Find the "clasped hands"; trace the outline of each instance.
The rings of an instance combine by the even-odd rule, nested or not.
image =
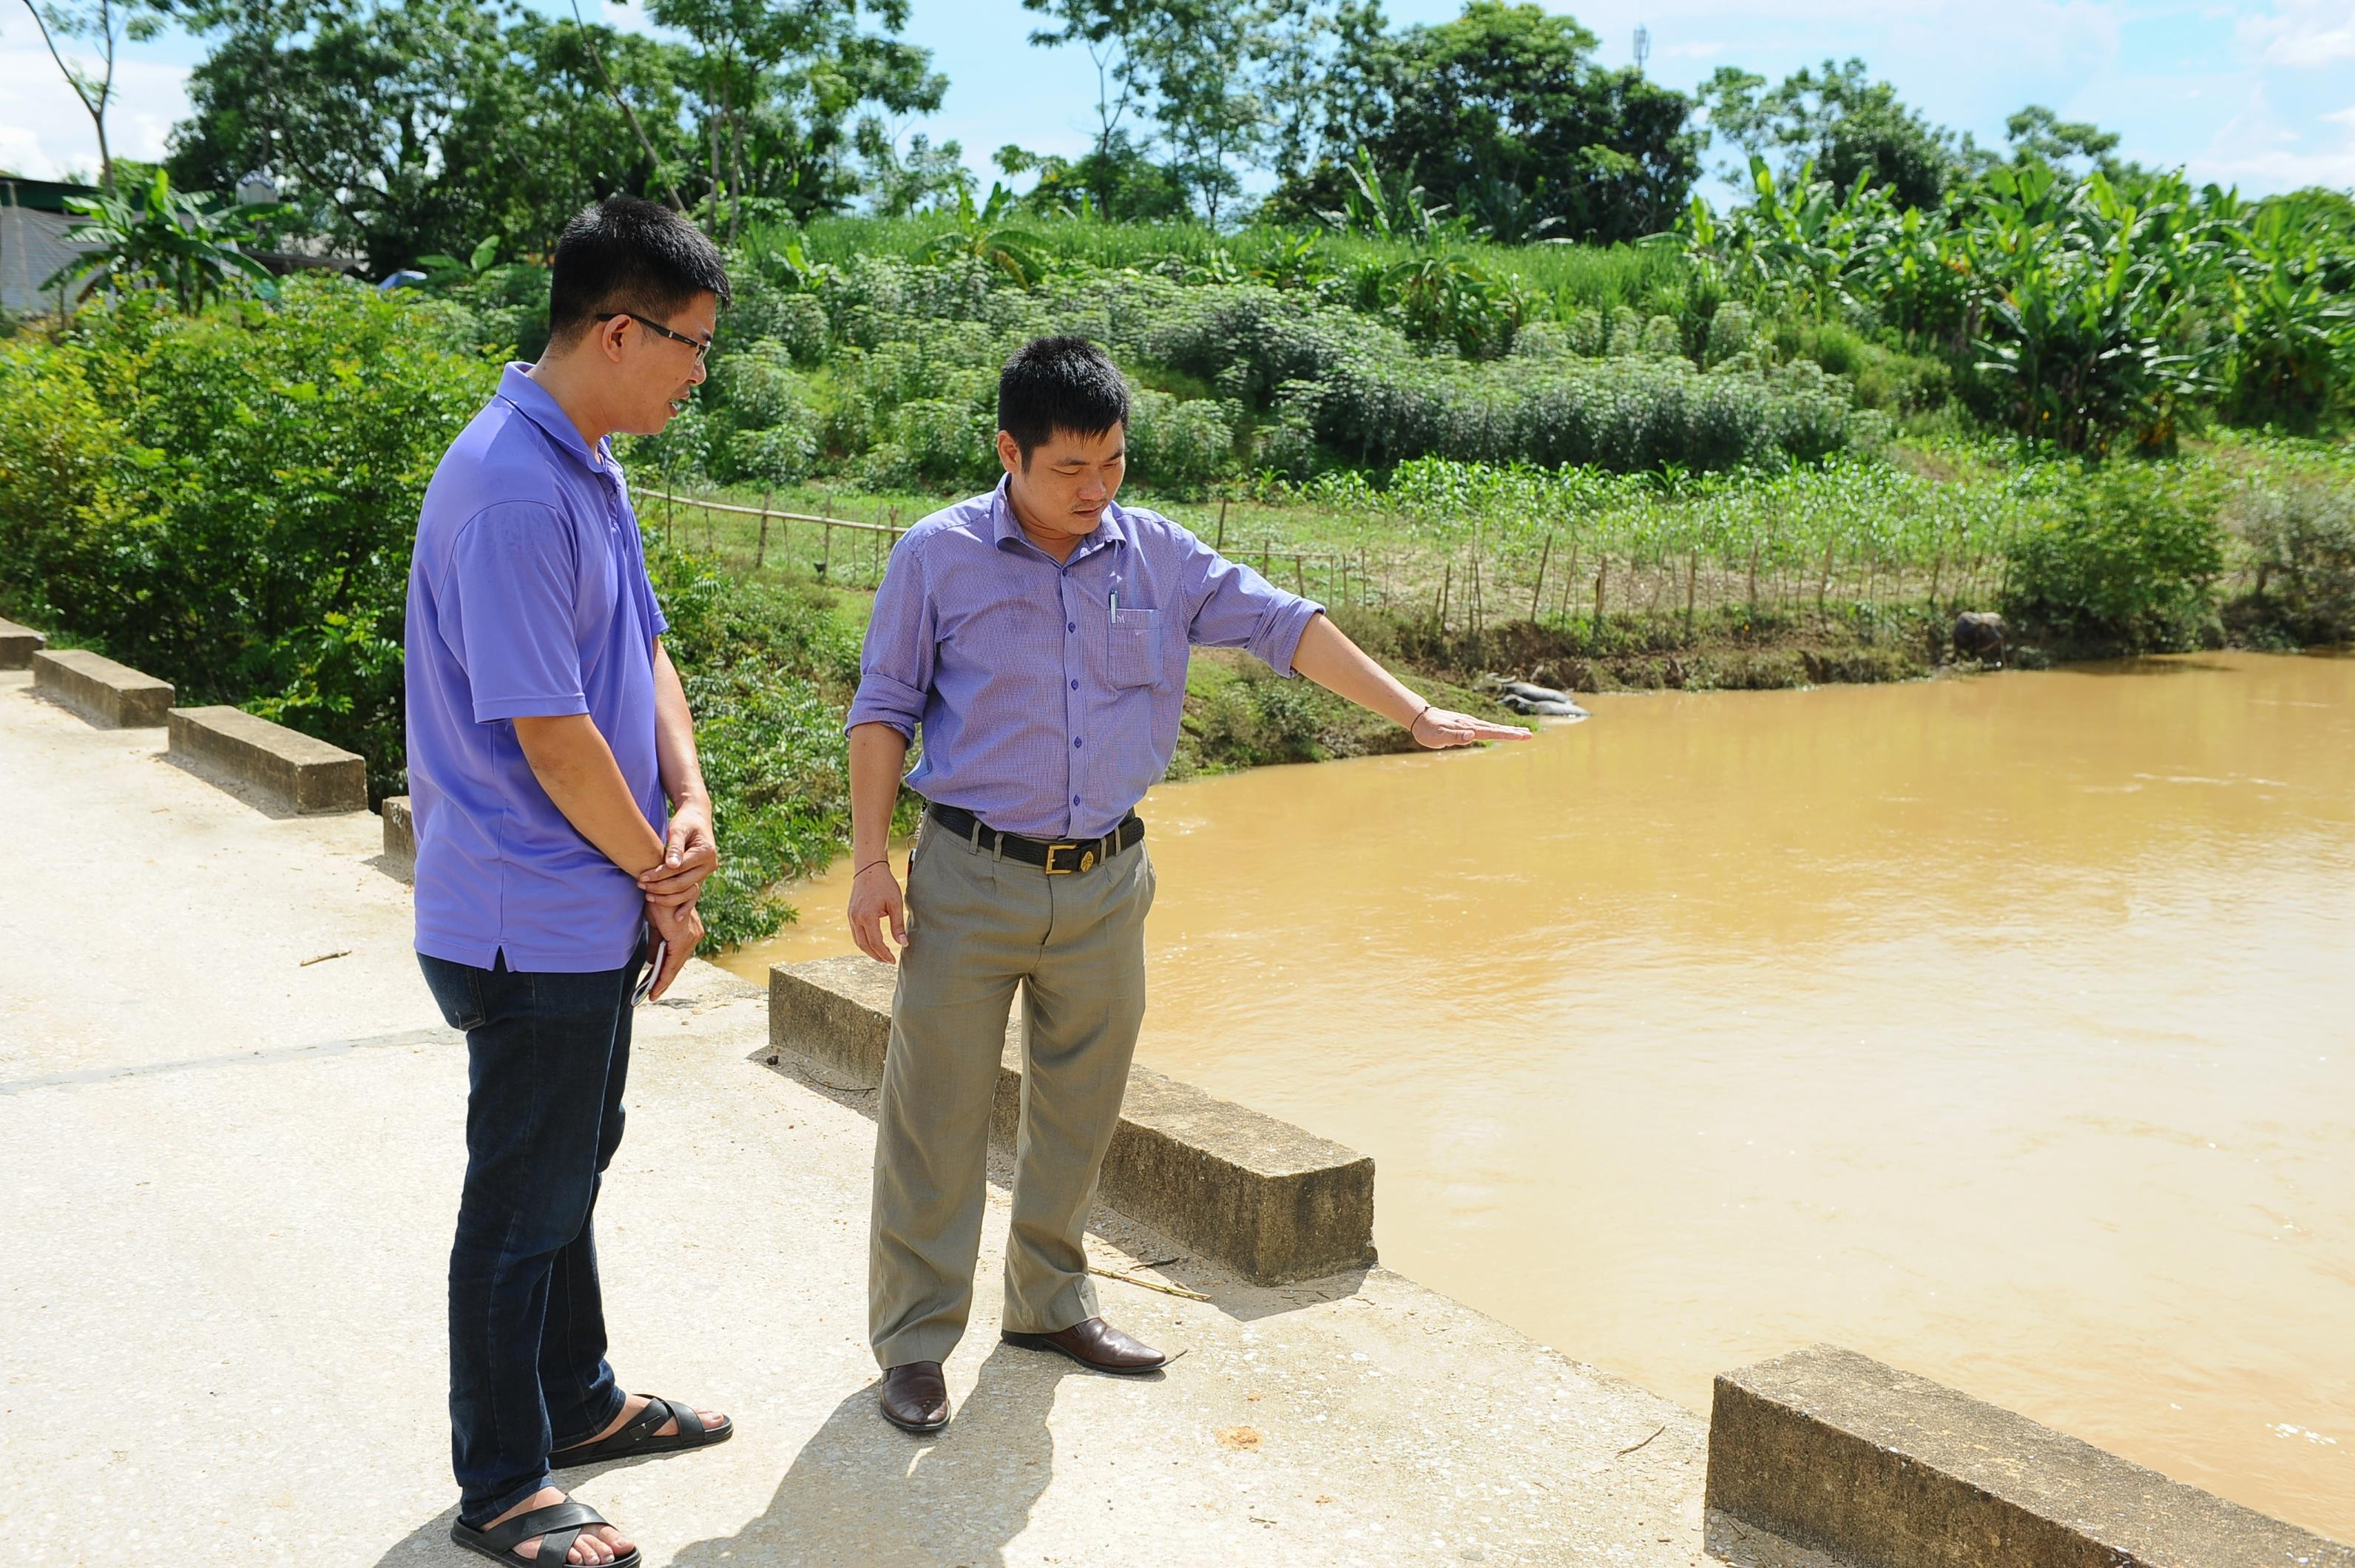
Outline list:
[[[711,809],[708,800],[693,799],[676,804],[666,836],[663,860],[636,878],[645,899],[646,922],[666,950],[648,996],[659,999],[699,945],[705,930],[697,907],[703,886],[719,863]]]

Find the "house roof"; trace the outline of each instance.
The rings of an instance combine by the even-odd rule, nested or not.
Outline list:
[[[69,197],[93,197],[100,194],[99,187],[72,183],[37,180],[10,176],[0,176],[0,208],[14,205],[28,209],[61,213],[65,211],[64,201]]]

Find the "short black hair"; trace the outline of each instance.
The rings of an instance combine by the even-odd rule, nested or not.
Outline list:
[[[556,244],[551,271],[549,325],[550,339],[559,342],[578,335],[600,315],[626,311],[665,322],[702,293],[712,293],[724,306],[731,293],[724,261],[713,242],[683,216],[655,202],[618,195],[581,209],[567,224]]]
[[[1128,391],[1119,370],[1101,349],[1081,336],[1046,336],[1030,340],[1007,361],[1000,375],[997,425],[1017,442],[1026,470],[1032,452],[1058,431],[1092,438],[1126,422],[1130,412]]]

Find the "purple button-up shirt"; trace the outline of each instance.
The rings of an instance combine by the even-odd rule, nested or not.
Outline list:
[[[517,364],[508,366],[498,392],[442,457],[423,501],[412,561],[406,616],[407,753],[416,834],[416,948],[426,955],[487,969],[502,953],[512,970],[591,973],[623,966],[636,950],[645,903],[634,881],[570,825],[535,777],[514,731],[517,717],[588,714],[610,746],[633,796],[657,833],[666,821],[656,749],[652,646],[666,624],[647,577],[644,550],[621,471],[602,442],[592,451],[559,404]]]
[[[1189,645],[1244,647],[1287,677],[1302,634],[1321,605],[1278,589],[1158,514],[1114,505],[1061,564],[1023,536],[1001,483],[997,489],[925,517],[897,543],[874,605],[848,725],[885,722],[912,739],[921,723],[923,752],[908,783],[929,801],[964,808],[998,831],[1051,840],[1102,837],[1118,824],[1167,769],[1179,732]]]

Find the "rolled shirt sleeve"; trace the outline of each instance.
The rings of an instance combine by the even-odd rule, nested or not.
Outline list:
[[[581,567],[576,539],[565,519],[553,507],[519,502],[488,507],[465,525],[453,544],[445,596],[455,602],[463,662],[477,723],[525,717],[558,717],[589,713],[577,636]]]
[[[1250,567],[1223,557],[1185,530],[1175,530],[1187,555],[1183,576],[1189,610],[1188,638],[1194,645],[1244,648],[1284,677],[1294,676],[1293,659],[1308,623],[1325,608],[1320,603],[1277,588]]]
[[[934,609],[926,583],[920,539],[911,535],[893,553],[875,599],[863,645],[860,681],[846,720],[846,730],[874,722],[886,723],[912,741],[933,680],[937,632]]]

